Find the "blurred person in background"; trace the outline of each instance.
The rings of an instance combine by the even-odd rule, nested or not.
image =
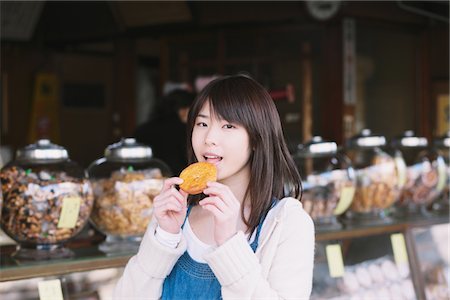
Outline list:
[[[195,94],[185,89],[178,88],[167,93],[162,99],[157,107],[153,118],[151,118],[146,122],[136,128],[134,136],[138,142],[148,145],[152,148],[154,157],[162,160],[169,165],[173,175],[178,175],[187,164],[186,137],[186,125],[189,108],[195,97]]]

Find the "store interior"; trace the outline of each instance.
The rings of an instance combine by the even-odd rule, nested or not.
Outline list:
[[[316,228],[316,251],[312,299],[450,299],[449,188],[450,111],[449,106],[449,1],[443,1],[107,1],[1,1],[0,122],[0,159],[2,191],[0,250],[0,299],[37,299],[47,292],[61,293],[64,299],[110,299],[112,290],[128,259],[135,253],[151,216],[152,200],[158,192],[163,179],[177,174],[177,169],[152,146],[135,139],[139,127],[161,116],[161,108],[173,103],[169,93],[181,89],[194,95],[209,81],[222,75],[246,73],[266,88],[278,109],[288,147],[302,178],[304,208],[314,220]],[[62,200],[69,189],[77,190],[77,217],[62,220]],[[36,162],[38,151],[52,150],[58,162]],[[43,200],[49,204],[50,221],[41,213],[34,202]],[[139,158],[125,157],[123,149],[140,149]],[[65,222],[74,224],[61,230],[54,225]]]

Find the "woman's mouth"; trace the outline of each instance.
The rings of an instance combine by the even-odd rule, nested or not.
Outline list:
[[[203,156],[206,162],[210,163],[215,164],[219,163],[223,158],[223,157],[215,155],[214,155],[207,154]]]

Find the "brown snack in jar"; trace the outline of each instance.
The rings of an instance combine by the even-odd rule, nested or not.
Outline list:
[[[93,181],[94,190],[96,197],[94,208],[91,218],[95,225],[102,231],[108,234],[123,236],[138,236],[143,235],[151,218],[154,197],[158,194],[162,186],[164,179],[159,169],[146,169],[148,170],[127,172],[117,171],[111,174],[111,178],[102,179]]]
[[[77,234],[85,226],[93,205],[93,195],[88,180],[71,177],[63,172],[40,171],[38,175],[30,169],[26,171],[16,166],[2,170],[0,174],[4,199],[1,222],[3,228],[7,234],[20,243],[39,244],[51,244],[65,241]],[[67,198],[75,198],[80,199],[80,208],[73,228],[59,228],[58,224],[60,220],[63,202]],[[46,179],[41,179],[44,174]]]
[[[362,170],[361,169],[360,182],[364,182],[364,185],[358,187],[355,193],[354,199],[352,203],[352,210],[359,212],[369,212],[374,209],[384,209],[390,207],[396,200],[399,194],[399,190],[397,185],[398,179],[396,175],[395,164],[392,158],[382,156],[373,158],[373,165]]]
[[[191,164],[187,167],[181,172],[179,177],[183,179],[183,183],[179,187],[184,191],[192,195],[198,194],[202,192],[207,186],[207,182],[217,180],[217,170],[216,166],[210,163],[206,162],[199,162]]]

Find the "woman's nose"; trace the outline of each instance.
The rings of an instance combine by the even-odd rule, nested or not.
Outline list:
[[[205,138],[205,144],[210,145],[217,145],[218,137],[218,132],[216,128],[211,127],[208,131]]]

